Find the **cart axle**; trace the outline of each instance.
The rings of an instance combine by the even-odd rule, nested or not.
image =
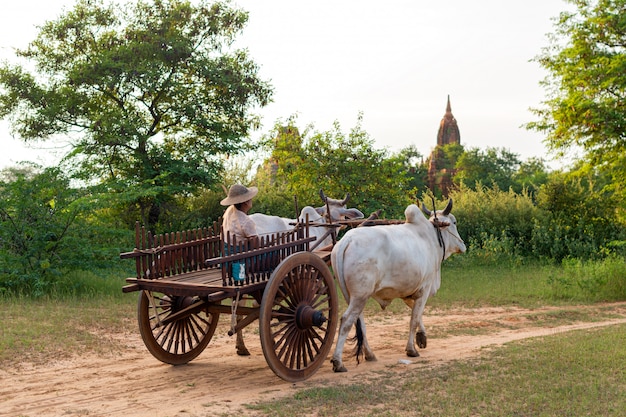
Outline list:
[[[296,324],[299,329],[306,329],[310,328],[314,326],[319,327],[321,326],[328,320],[321,311],[316,310],[312,307],[308,305],[304,305],[297,308],[295,316]]]

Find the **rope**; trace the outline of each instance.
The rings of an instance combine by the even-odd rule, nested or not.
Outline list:
[[[449,230],[450,229],[446,229],[447,232],[452,236],[458,240],[459,242],[464,243],[460,237],[456,235],[451,233]]]
[[[432,214],[434,218],[434,220],[432,223],[435,228],[437,232],[437,236],[439,244],[443,249],[442,258],[442,263],[445,259],[445,254],[446,250],[445,247],[445,243],[442,236],[441,231],[442,224],[441,223],[437,217],[437,213],[436,208],[435,201],[433,196],[431,196],[431,200],[433,205],[433,209]]]
[[[445,243],[441,231],[441,226],[433,224],[437,231],[437,235],[440,246],[441,247],[443,248],[442,263],[445,259],[445,250],[446,252]],[[458,236],[450,232],[449,228],[446,228],[445,231],[460,242],[463,243],[462,239]]]
[[[438,241],[440,245],[443,249],[442,258],[442,263],[445,259],[445,254],[446,252],[445,243],[443,239],[440,226],[436,225],[435,227],[437,232]]]

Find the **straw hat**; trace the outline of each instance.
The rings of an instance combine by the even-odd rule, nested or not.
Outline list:
[[[252,199],[258,192],[257,187],[253,187],[247,188],[244,186],[239,184],[235,184],[230,187],[228,192],[228,196],[220,202],[221,205],[226,206],[242,203]]]

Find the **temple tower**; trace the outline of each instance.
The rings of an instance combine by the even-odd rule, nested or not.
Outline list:
[[[446,160],[442,147],[446,145],[455,144],[460,145],[460,134],[456,119],[452,115],[449,95],[448,94],[446,111],[440,123],[437,138],[437,145],[431,153],[428,169],[428,185],[431,191],[446,198],[452,186],[452,177],[455,171],[453,166],[448,166],[451,162]]]
[[[452,115],[449,95],[448,94],[447,102],[446,111],[440,123],[437,138],[437,145],[440,146],[451,144],[460,144],[460,134],[456,119]]]

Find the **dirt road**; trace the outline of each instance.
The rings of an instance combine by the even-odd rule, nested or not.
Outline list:
[[[61,360],[55,359],[43,365],[16,363],[14,368],[0,370],[0,416],[113,416],[134,417],[255,415],[241,405],[291,395],[302,388],[356,381],[370,373],[384,369],[404,370],[408,367],[430,367],[453,360],[477,356],[486,348],[516,340],[580,329],[626,323],[626,302],[601,306],[531,309],[495,308],[448,311],[425,311],[425,323],[429,333],[428,348],[421,350],[420,358],[407,358],[404,353],[408,328],[408,315],[394,315],[383,312],[368,319],[368,336],[379,361],[357,364],[350,358],[344,358],[349,373],[334,374],[328,361],[310,380],[295,384],[285,382],[274,375],[265,362],[255,325],[247,327],[246,338],[252,356],[240,357],[235,354],[234,339],[227,336],[226,320],[222,320],[213,339],[201,356],[187,365],[174,367],[160,363],[148,353],[138,333],[109,335],[122,343],[122,348],[105,356],[77,355]],[[542,325],[542,318],[554,312],[577,312],[586,309],[603,309],[605,318],[593,322],[567,321]],[[411,360],[407,365],[399,360]]]

